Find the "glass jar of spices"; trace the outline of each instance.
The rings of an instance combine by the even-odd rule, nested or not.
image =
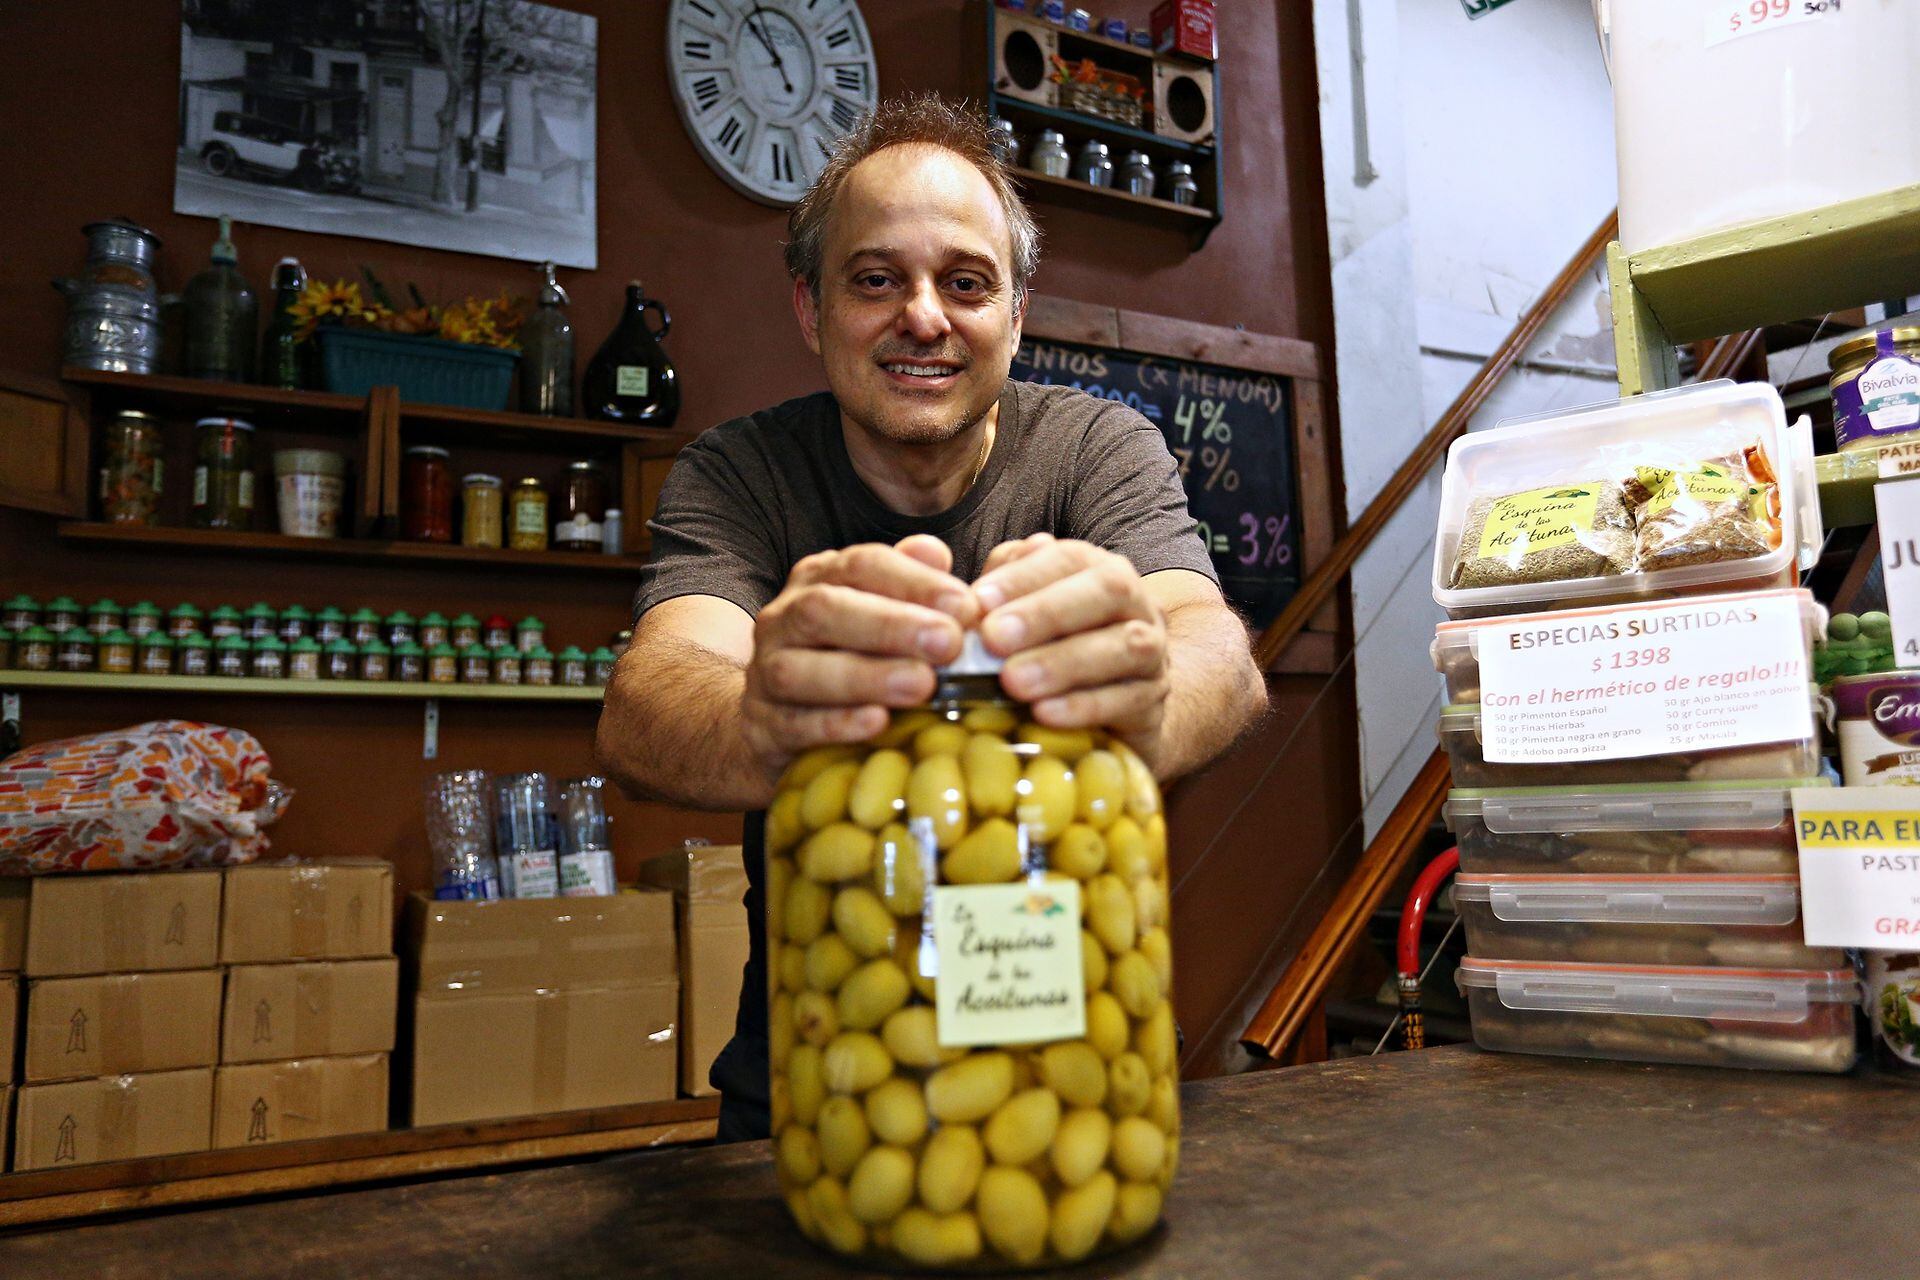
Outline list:
[[[1081,147],[1075,157],[1071,173],[1072,178],[1093,186],[1106,188],[1113,186],[1114,168],[1107,144],[1095,139],[1088,139]]]
[[[487,684],[491,682],[492,670],[491,657],[487,649],[478,644],[472,644],[462,650],[460,656],[460,679],[463,684]]]
[[[559,512],[553,530],[552,545],[557,550],[600,552],[602,541],[602,525],[607,505],[607,484],[605,474],[597,463],[584,460],[571,463],[568,469]]]
[[[558,654],[556,665],[556,672],[558,683],[563,686],[574,687],[584,687],[587,682],[587,655],[578,646],[568,645]]]
[[[343,611],[333,606],[322,607],[314,617],[312,636],[324,646],[345,637],[347,629],[347,619]]]
[[[350,639],[343,637],[326,643],[322,655],[322,678],[330,680],[349,680],[355,678],[358,666],[358,650]]]
[[[397,649],[400,645],[415,642],[417,634],[417,623],[412,615],[403,610],[397,610],[387,615],[384,621],[384,640],[390,646]]]
[[[393,646],[393,658],[392,665],[394,677],[398,682],[415,683],[423,681],[425,676],[425,651],[416,643],[409,641]]]
[[[392,650],[378,638],[360,646],[358,650],[358,678],[363,681],[374,682],[384,682],[390,678]]]
[[[418,643],[428,650],[447,642],[450,632],[447,618],[436,610],[423,616],[420,620],[418,630]]]
[[[1163,183],[1162,197],[1176,204],[1193,206],[1198,204],[1199,192],[1190,164],[1183,161],[1175,161],[1168,166]]]
[[[70,597],[62,595],[47,603],[44,614],[45,620],[42,625],[56,635],[62,635],[69,630],[81,627],[82,611],[79,603]]]
[[[510,549],[528,551],[544,551],[548,544],[548,496],[537,478],[527,477],[519,481],[512,493],[508,534],[508,545]]]
[[[142,675],[170,675],[173,669],[176,643],[172,637],[157,629],[137,638],[138,650],[138,668]]]
[[[104,599],[95,602],[87,609],[88,629],[97,637],[102,637],[121,628],[123,617],[122,609],[112,599]]]
[[[380,616],[370,608],[362,608],[351,615],[348,621],[347,637],[357,648],[381,639],[382,623]]]
[[[251,647],[251,673],[255,678],[274,679],[284,678],[286,674],[287,647],[277,636],[270,635],[253,643]]]
[[[430,683],[454,683],[458,676],[458,658],[454,649],[446,643],[439,643],[427,649],[426,657],[427,665],[427,678]]]
[[[617,657],[609,648],[603,646],[594,650],[588,657],[588,677],[591,684],[597,686],[603,686],[609,682]]]
[[[490,615],[483,625],[479,642],[490,651],[496,648],[513,645],[513,637],[508,619],[502,614]]]
[[[458,650],[462,651],[479,642],[481,637],[481,627],[478,619],[470,613],[462,613],[451,620],[449,643]]]
[[[236,678],[245,676],[249,670],[251,656],[249,643],[242,635],[229,635],[217,641],[214,647],[214,669],[218,676]]]
[[[101,518],[107,522],[151,526],[158,524],[164,472],[162,432],[157,418],[139,410],[122,410],[104,427],[100,489]]]
[[[244,636],[244,626],[242,616],[238,610],[230,606],[222,605],[214,608],[207,616],[207,633],[216,642],[231,636]]]
[[[280,639],[289,645],[310,635],[312,627],[312,615],[302,606],[294,605],[280,611],[278,635]]]
[[[522,665],[522,656],[519,650],[510,645],[501,645],[491,651],[492,673],[492,683],[504,685],[517,685],[521,683]]]
[[[176,664],[179,674],[192,677],[207,677],[212,671],[213,640],[197,630],[176,639]]]
[[[21,593],[7,600],[0,608],[0,624],[18,635],[40,625],[41,609],[39,602],[29,595]]]
[[[15,665],[21,670],[46,672],[54,669],[56,660],[56,638],[54,633],[38,626],[33,626],[20,633],[16,641]]]
[[[318,680],[321,676],[323,647],[317,639],[308,636],[294,639],[288,646],[288,677],[297,680]]]
[[[1028,168],[1044,175],[1059,178],[1067,178],[1071,165],[1071,157],[1066,147],[1063,134],[1056,130],[1043,129],[1028,155]]]
[[[167,613],[169,634],[178,642],[191,635],[202,634],[205,621],[203,613],[195,606],[189,603],[181,603]]]
[[[1156,187],[1156,178],[1150,159],[1145,152],[1135,150],[1127,153],[1120,171],[1120,185],[1127,193],[1137,196],[1152,197]]]
[[[126,621],[126,629],[139,640],[152,633],[163,631],[163,615],[157,606],[148,601],[141,601],[127,610]]]
[[[474,472],[463,479],[462,545],[473,548],[498,548],[503,545],[502,482],[499,476]]]
[[[626,629],[622,629],[614,634],[609,646],[616,659],[624,655],[631,645],[633,637],[633,631]]]
[[[239,418],[214,416],[198,420],[195,432],[195,466],[191,507],[191,524],[200,528],[248,530],[252,527],[255,502],[253,460],[254,425]]]
[[[243,634],[251,644],[277,635],[279,618],[278,611],[264,602],[259,602],[249,608],[245,615]]]
[[[546,629],[545,624],[537,617],[530,616],[520,620],[515,626],[515,641],[519,650],[524,654],[544,645]]]
[[[111,674],[132,674],[136,664],[137,646],[134,638],[123,630],[116,629],[97,638],[97,666],[100,671]]]
[[[62,672],[77,673],[94,670],[97,638],[89,631],[80,627],[73,627],[58,634],[56,657],[57,668]]]
[[[550,686],[554,683],[555,673],[555,665],[553,653],[543,645],[537,645],[523,655],[523,672],[526,684],[533,686]]]
[[[447,449],[435,446],[422,445],[407,448],[403,457],[401,494],[402,536],[409,540],[449,543],[453,540],[454,483]]]

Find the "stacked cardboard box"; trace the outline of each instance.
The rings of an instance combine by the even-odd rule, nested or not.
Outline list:
[[[12,1101],[15,1081],[15,1046],[17,1031],[17,1014],[20,995],[18,974],[24,962],[28,912],[28,882],[23,879],[0,880],[0,1170],[8,1166],[11,1150]]]
[[[662,892],[641,889],[607,897],[458,902],[414,896],[407,903],[405,952],[412,991],[410,1122],[422,1126],[636,1103],[674,1097],[676,1087],[678,998],[672,897]]]
[[[675,898],[681,981],[681,1091],[702,1097],[717,1093],[708,1080],[710,1066],[733,1034],[750,946],[748,919],[744,901],[747,884],[741,846],[688,845],[682,850],[648,860],[640,869],[641,882],[671,891]]]
[[[385,1130],[388,1117],[388,1056],[394,1045],[399,963],[392,953],[392,869],[384,861],[338,861],[292,864],[253,864],[227,869],[220,953],[227,970],[218,1066],[213,1085],[212,1146],[233,1147]]]

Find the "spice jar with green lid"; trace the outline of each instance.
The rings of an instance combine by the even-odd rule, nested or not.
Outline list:
[[[163,629],[163,616],[160,609],[150,601],[141,601],[127,610],[126,629],[137,639],[143,639],[148,635]]]
[[[314,618],[313,637],[324,646],[345,637],[347,628],[347,619],[343,611],[336,607],[328,606],[318,611]]]
[[[311,636],[302,636],[289,644],[288,677],[295,680],[318,680],[321,674],[323,646]]]
[[[292,605],[280,611],[278,634],[281,640],[289,645],[310,635],[312,627],[312,614],[302,606]]]
[[[537,617],[530,616],[520,620],[515,626],[515,637],[517,646],[523,655],[530,653],[536,648],[543,647],[546,629],[545,624]]]
[[[41,624],[41,607],[38,600],[22,592],[0,604],[0,624],[19,635]]]
[[[273,634],[251,643],[251,673],[255,678],[276,679],[284,678],[286,674],[287,650],[285,643]]]
[[[236,636],[244,637],[245,629],[241,613],[232,606],[222,605],[214,608],[207,614],[207,632],[217,645],[219,641]]]
[[[13,654],[16,638],[13,632],[0,626],[0,670],[12,669],[13,663]]]
[[[523,676],[526,684],[536,686],[550,686],[554,683],[555,671],[554,655],[544,645],[540,645],[523,655]]]
[[[411,614],[403,610],[396,610],[384,618],[384,640],[390,646],[397,649],[402,645],[416,642],[417,630],[417,622]]]
[[[323,652],[322,679],[347,680],[355,678],[358,667],[358,652],[351,640],[343,637],[325,644]]]
[[[104,637],[114,631],[121,629],[123,618],[123,610],[112,599],[101,599],[89,606],[87,611],[88,627],[97,637]]]
[[[228,635],[215,642],[214,665],[216,674],[222,677],[242,677],[248,674],[251,663],[251,647],[243,635]]]
[[[491,650],[492,674],[493,683],[505,685],[517,685],[521,683],[522,656],[519,650],[511,645],[501,645]]]
[[[56,649],[56,665],[61,672],[78,673],[92,671],[95,665],[97,637],[83,627],[75,626],[57,634]]]
[[[204,677],[210,674],[212,669],[213,640],[199,631],[192,631],[181,637],[176,638],[176,665],[181,676]]]
[[[175,659],[176,641],[163,631],[155,630],[137,638],[139,650],[138,669],[142,675],[167,675],[172,673]]]
[[[138,649],[135,639],[123,630],[117,628],[97,638],[97,654],[96,665],[101,672],[112,674],[133,674]]]
[[[448,620],[443,614],[433,611],[423,616],[419,622],[417,642],[430,653],[433,648],[448,644],[450,632]]]
[[[33,625],[20,634],[16,641],[15,664],[21,670],[46,672],[54,669],[56,656],[56,637],[50,630]]]
[[[463,651],[467,648],[480,642],[480,624],[478,619],[470,613],[462,613],[451,620],[449,643],[458,650]]]
[[[588,662],[586,653],[577,646],[567,645],[557,656],[557,682],[562,686],[583,687],[587,684]]]
[[[381,640],[381,617],[371,608],[363,608],[353,612],[348,621],[347,637],[358,648],[373,642]]]
[[[588,657],[589,671],[589,683],[598,686],[605,685],[610,679],[617,658],[610,648],[603,646],[595,649]]]
[[[434,646],[427,651],[427,678],[429,683],[454,683],[458,677],[458,656],[453,648],[449,645],[443,643]]]
[[[202,633],[205,618],[201,610],[190,603],[182,603],[167,612],[169,634],[177,641],[184,640],[187,636]]]
[[[425,674],[425,651],[417,644],[410,641],[393,646],[393,678],[399,682],[416,683],[423,681]]]
[[[63,595],[49,601],[45,608],[43,627],[59,636],[70,629],[81,625],[81,609],[77,601]]]
[[[251,644],[277,635],[278,627],[278,611],[263,601],[252,606],[246,611],[244,634]]]
[[[485,648],[476,643],[465,647],[460,653],[460,679],[462,683],[475,684],[489,684],[492,676],[492,667],[491,656]]]
[[[390,678],[391,664],[391,648],[378,638],[358,647],[358,679],[371,682],[384,682]]]

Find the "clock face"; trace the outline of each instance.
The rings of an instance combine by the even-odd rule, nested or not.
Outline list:
[[[876,70],[870,39],[856,0],[672,0],[668,24],[668,51],[674,97],[684,123],[704,159],[733,187],[754,199],[781,207],[799,200],[824,165],[827,151],[877,99]]]

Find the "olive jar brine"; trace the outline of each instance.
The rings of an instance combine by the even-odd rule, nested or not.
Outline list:
[[[900,713],[864,748],[821,747],[796,759],[783,775],[766,820],[771,1118],[780,1188],[801,1231],[835,1252],[875,1262],[957,1270],[1026,1269],[1067,1264],[1141,1239],[1156,1227],[1177,1162],[1179,1125],[1165,818],[1150,768],[1122,742],[1102,731],[1047,729],[1000,691],[997,662],[971,634],[960,661],[943,670],[932,702]]]

